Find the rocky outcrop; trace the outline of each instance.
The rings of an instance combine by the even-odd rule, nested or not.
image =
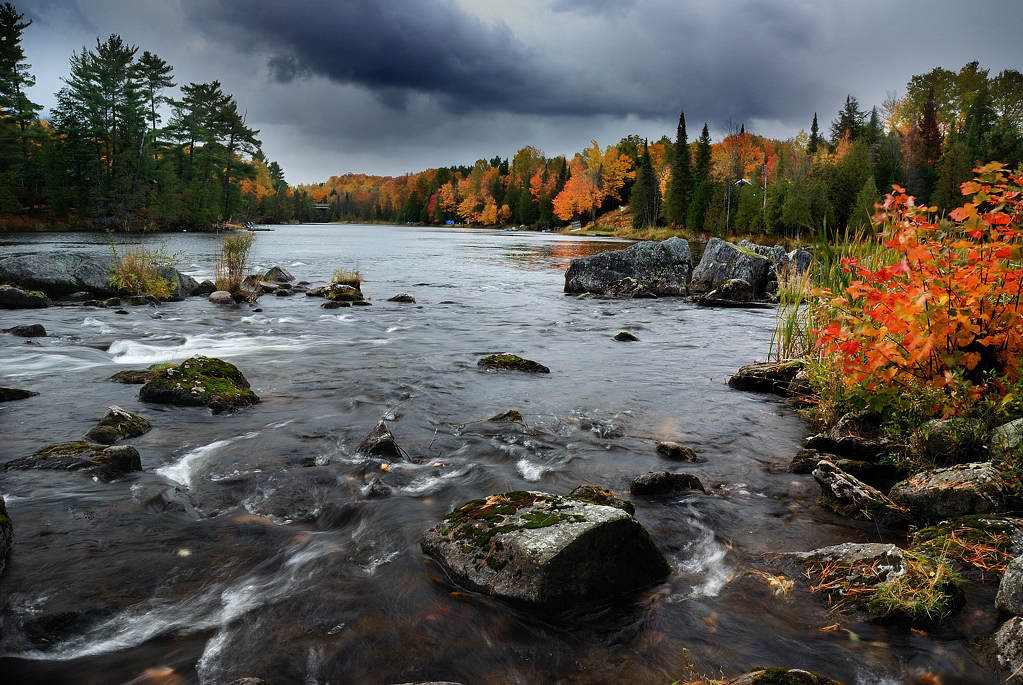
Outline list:
[[[38,393],[26,390],[13,388],[6,388],[0,387],[0,402],[12,401],[17,400],[26,399],[30,397],[38,395]]]
[[[744,279],[734,278],[722,282],[700,299],[705,302],[712,303],[716,301],[739,302],[745,303],[753,300],[755,297],[753,286]]]
[[[757,363],[740,367],[737,373],[730,377],[728,381],[729,386],[738,390],[758,392],[768,392],[788,397],[789,387],[795,377],[805,366],[805,362],[799,359],[776,362]]]
[[[190,293],[191,296],[208,296],[217,291],[215,283],[209,280],[204,280],[195,287]]]
[[[3,497],[0,494],[0,574],[2,574],[5,568],[7,559],[13,543],[13,527],[7,512]]]
[[[76,441],[53,444],[39,450],[31,455],[6,462],[1,466],[5,470],[45,470],[78,471],[108,481],[130,472],[142,470],[140,456],[135,448],[127,445],[111,446],[83,441]]]
[[[262,276],[262,280],[265,281],[280,284],[292,283],[296,277],[287,270],[280,266],[275,265]]]
[[[26,288],[40,290],[51,296],[56,296],[85,291],[104,298],[120,294],[109,280],[115,261],[113,255],[91,255],[68,252],[48,252],[48,253],[10,257],[0,260],[0,281]],[[160,276],[170,281],[173,296],[186,297],[199,283],[170,266],[159,267]]]
[[[388,299],[388,301],[392,302],[405,303],[416,303],[415,298],[411,294],[407,293],[400,293]]]
[[[659,497],[673,495],[681,492],[692,491],[707,492],[698,477],[688,474],[681,474],[661,471],[663,472],[648,472],[635,478],[630,485],[630,493],[637,496]]]
[[[726,281],[740,278],[751,286],[755,298],[761,296],[765,289],[772,263],[769,258],[759,254],[749,247],[741,247],[717,238],[712,238],[707,244],[700,262],[693,271],[692,276],[691,288],[694,293],[708,293]]]
[[[42,292],[27,290],[7,285],[0,285],[0,309],[43,308],[51,306],[52,303],[48,297]]]
[[[625,278],[633,279],[642,284],[644,291],[657,296],[675,296],[688,294],[692,268],[692,257],[688,242],[682,238],[674,237],[661,242],[648,241],[636,243],[623,250],[607,252],[582,258],[573,259],[565,275],[565,293],[582,293],[589,292],[602,295],[607,293],[612,284]]]
[[[386,425],[385,421],[381,419],[360,444],[356,451],[361,454],[371,455],[388,459],[405,459],[407,454],[399,447],[393,434]]]
[[[259,398],[250,388],[248,381],[234,365],[218,359],[201,356],[195,356],[177,365],[158,366],[151,370],[150,378],[141,388],[139,397],[142,401],[183,406],[208,406],[216,413],[257,403]]]
[[[1023,556],[1018,556],[1008,564],[1000,582],[995,602],[997,608],[1016,616],[1023,616]]]
[[[577,498],[541,492],[514,491],[471,501],[453,510],[442,523],[426,533],[421,543],[422,551],[437,561],[457,585],[492,596],[541,608],[555,609],[591,601],[600,601],[652,585],[667,575],[671,568],[638,521],[620,508],[595,504]]]
[[[20,337],[45,337],[47,334],[45,328],[39,324],[30,324],[26,325],[20,325],[9,328],[3,330],[3,332]]]
[[[890,442],[884,437],[878,416],[866,413],[850,413],[845,415],[828,431],[806,438],[804,447],[834,454],[853,459],[871,459],[886,453],[892,449]]]
[[[517,355],[505,353],[487,355],[479,359],[477,363],[478,367],[485,370],[508,370],[535,373],[551,373],[549,368],[537,362],[520,357]]]
[[[951,467],[920,472],[897,484],[890,490],[890,496],[893,501],[911,511],[914,519],[931,522],[972,514],[996,513],[1008,509],[1011,492],[1009,485],[1000,471],[989,462],[956,465]]]
[[[657,442],[656,452],[661,456],[672,461],[696,463],[701,463],[707,460],[698,456],[695,451],[688,447],[677,442],[669,441]]]
[[[893,527],[905,527],[910,521],[909,510],[890,499],[878,490],[843,471],[830,461],[821,459],[811,473],[820,486],[822,494],[820,501],[822,505],[840,514],[856,519],[873,521],[881,525]]]
[[[634,278],[626,277],[611,282],[601,294],[605,297],[615,299],[632,299],[655,298],[658,296],[644,283]]]
[[[953,417],[948,419],[933,419],[925,423],[914,431],[910,438],[910,449],[914,455],[934,464],[947,465],[986,460],[986,446],[984,442],[984,427],[981,421],[965,417]]]
[[[140,436],[150,431],[152,427],[149,421],[139,416],[114,405],[107,408],[107,412],[97,425],[88,431],[84,437],[89,441],[104,444],[112,444],[122,439]]]

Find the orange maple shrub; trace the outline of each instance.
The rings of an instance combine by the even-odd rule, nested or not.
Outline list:
[[[946,390],[963,389],[975,399],[1006,387],[1019,379],[1023,344],[1023,312],[1020,307],[1023,290],[1023,229],[1023,172],[1009,173],[1001,164],[993,163],[976,169],[976,180],[962,184],[962,192],[969,200],[945,218],[936,219],[935,208],[920,207],[898,186],[885,200],[875,221],[883,222],[884,245],[897,257],[879,268],[869,268],[853,258],[843,259],[843,269],[852,274],[853,281],[837,296],[825,289],[816,293],[830,298],[832,316],[828,325],[818,332],[818,350],[838,367],[846,388],[877,400],[921,387]],[[940,408],[945,415],[958,413],[954,402]]]

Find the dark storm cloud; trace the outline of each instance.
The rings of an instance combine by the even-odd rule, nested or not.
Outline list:
[[[551,5],[552,10],[564,12],[573,12],[586,15],[613,14],[623,14],[635,5],[635,0],[554,0]]]

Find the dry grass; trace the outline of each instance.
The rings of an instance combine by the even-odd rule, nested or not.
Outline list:
[[[162,249],[153,250],[141,244],[132,246],[119,253],[116,246],[111,242],[111,249],[115,256],[115,260],[109,280],[112,285],[119,290],[133,295],[151,295],[161,299],[169,297],[173,290],[173,283],[160,275],[160,267],[172,265],[175,257],[167,255]]]
[[[237,293],[241,291],[247,265],[248,254],[254,240],[254,234],[247,232],[225,235],[221,245],[220,257],[216,260],[214,269],[217,289],[233,293]]]

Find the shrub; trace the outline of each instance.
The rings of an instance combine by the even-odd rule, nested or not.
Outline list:
[[[851,280],[837,295],[826,288],[815,293],[830,300],[831,320],[818,334],[817,350],[838,369],[852,400],[876,410],[898,400],[901,395],[927,389],[943,390],[940,413],[948,417],[986,396],[1002,396],[1019,377],[1023,340],[1021,247],[1023,243],[1023,174],[1010,174],[998,163],[976,168],[977,180],[962,184],[963,194],[972,198],[945,218],[936,218],[936,208],[918,207],[901,187],[888,195],[881,209],[884,243],[894,256],[881,265],[865,264],[855,257],[842,258],[842,267]]]
[[[341,285],[347,285],[361,290],[362,275],[358,268],[349,270],[339,269],[335,269],[332,274],[331,283]]]
[[[158,298],[167,298],[172,294],[174,286],[171,281],[160,274],[161,267],[170,266],[176,261],[175,255],[168,255],[163,248],[154,250],[141,244],[132,246],[119,254],[116,246],[112,241],[111,246],[115,259],[109,279],[110,284],[120,291],[135,295],[151,295]]]
[[[254,240],[254,234],[247,232],[225,235],[221,245],[220,256],[215,263],[216,289],[236,293],[240,292],[245,276],[248,254]]]

